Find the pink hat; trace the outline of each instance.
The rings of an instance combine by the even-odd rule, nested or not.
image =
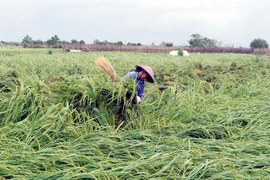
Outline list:
[[[147,78],[147,81],[151,83],[154,83],[154,74],[152,68],[149,66],[136,65],[136,67],[135,65],[136,70],[140,70],[138,71],[143,70],[149,75],[149,78]]]

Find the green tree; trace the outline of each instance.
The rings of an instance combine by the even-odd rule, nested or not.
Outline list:
[[[70,44],[70,42],[63,40],[64,41],[59,41],[60,44]]]
[[[82,45],[83,44],[84,44],[86,43],[82,40],[78,43]]]
[[[123,42],[122,41],[118,41],[116,44],[120,46],[124,45],[123,44]]]
[[[73,44],[77,44],[79,42],[77,40],[73,39],[71,39],[71,43]]]
[[[59,45],[60,43],[60,38],[56,35],[52,37],[50,37],[52,38],[48,40],[45,42],[49,45]]]
[[[129,42],[128,41],[127,46],[141,46],[143,44],[139,43],[133,43]]]
[[[101,44],[101,42],[97,39],[96,38],[93,42],[93,44]]]
[[[173,45],[174,44],[170,42],[166,42],[168,43],[165,43],[166,47],[172,47]]]
[[[28,35],[27,35],[23,38],[22,43],[24,45],[29,44],[33,44],[33,42],[32,38]]]
[[[54,43],[52,39],[50,39],[46,41],[46,44],[49,45],[54,45]]]
[[[107,45],[111,44],[113,43],[111,43],[106,40],[105,40],[99,44]]]
[[[39,39],[37,40],[33,40],[33,42],[32,40],[33,44],[38,45],[42,45],[43,43],[43,41]]]
[[[162,41],[160,45],[161,46],[172,47],[173,45],[173,43],[172,42],[168,42]]]
[[[254,39],[250,44],[250,48],[254,48],[252,49],[257,48],[268,48],[269,46],[267,42],[263,39],[257,38],[259,39]]]
[[[223,43],[216,40],[207,38],[208,37],[204,37],[199,34],[192,34],[191,37],[193,38],[188,41],[190,45],[190,47],[195,47],[208,48],[212,48],[221,47],[222,44]]]
[[[51,39],[53,43],[53,45],[59,44],[60,38],[56,35],[52,37],[51,38]]]
[[[190,45],[190,47],[203,47],[204,46],[203,43],[203,39],[202,41],[203,37],[199,34],[192,34],[191,37],[193,38],[188,41]]]
[[[165,41],[162,41],[160,45],[161,46],[166,46],[166,45]]]

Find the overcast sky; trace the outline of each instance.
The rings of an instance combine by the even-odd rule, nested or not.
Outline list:
[[[95,40],[114,42],[121,41],[125,44],[129,42],[134,43],[141,43],[145,45],[159,45],[162,41],[167,42],[171,42],[175,45],[189,45],[187,40],[191,39],[191,35],[197,33],[204,37],[221,41],[223,45],[234,45],[234,47],[249,47],[251,41],[257,38],[261,38],[270,43],[270,0],[264,0],[183,0],[185,1],[177,0],[1,0],[0,5],[0,40],[20,42],[28,34],[34,41],[39,39],[46,41],[56,34],[61,40],[72,41],[70,39],[83,40],[87,43],[91,43]]]

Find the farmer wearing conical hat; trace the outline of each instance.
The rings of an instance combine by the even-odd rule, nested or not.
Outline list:
[[[144,84],[145,80],[149,82],[150,83],[154,83],[154,74],[152,68],[149,66],[137,65],[135,66],[136,70],[128,72],[123,78],[124,79],[132,79],[136,80],[137,101],[138,103],[141,102],[144,95]]]

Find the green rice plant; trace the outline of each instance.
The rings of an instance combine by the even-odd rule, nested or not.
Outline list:
[[[179,56],[183,56],[183,52],[182,48],[178,48],[178,54]]]
[[[52,50],[48,50],[48,54],[53,54],[53,51]]]
[[[61,78],[53,82],[49,86],[51,87],[55,97],[57,96],[58,101],[69,104],[71,109],[73,112],[73,119],[75,123],[83,123],[89,116],[96,120],[101,126],[111,125],[118,127],[122,121],[128,122],[126,120],[131,119],[128,117],[136,114],[135,106],[136,102],[135,89],[135,85],[130,82],[120,82],[116,84],[109,82],[105,84],[100,84],[94,80],[90,78],[74,79],[75,78],[65,79]],[[65,94],[61,94],[61,92],[66,92]]]
[[[172,58],[160,53],[95,52],[91,53],[72,54],[55,49],[52,55],[48,56],[48,49],[26,49],[18,48],[1,48],[0,53],[1,61],[0,66],[1,82],[6,83],[0,94],[0,163],[0,177],[7,179],[269,179],[269,148],[270,106],[269,101],[270,74],[268,66],[269,57],[262,57],[256,62],[256,56],[240,54],[199,54],[191,53],[190,57],[180,58]],[[145,96],[142,103],[134,105],[135,84],[130,82],[114,83],[95,67],[95,59],[100,56],[108,57],[120,76],[125,74],[137,64],[151,65],[155,73],[156,84],[145,84]],[[4,76],[9,72],[17,72],[17,76],[10,75]]]
[[[212,127],[205,127],[193,129],[187,130],[180,134],[179,137],[185,138],[183,137],[200,138],[207,139],[211,138],[216,139],[221,139],[228,138],[234,134],[239,133],[240,130],[232,129],[232,130],[228,128],[227,130],[224,126],[216,126]]]
[[[18,76],[19,78],[19,76],[17,72],[15,71],[8,71],[1,77],[0,86],[0,93],[5,93],[10,92],[15,90],[16,86],[19,86]]]
[[[136,103],[136,95],[135,84],[132,82],[127,81],[123,81],[116,84],[112,84],[112,85],[107,84],[106,88],[103,87],[98,91],[97,96],[97,108],[105,110],[110,113],[110,117],[116,118],[112,121],[107,121],[109,125],[114,125],[117,127],[123,122],[125,126],[131,119],[133,119],[136,114],[141,110],[137,108]]]
[[[26,87],[20,87],[14,94],[10,99],[8,106],[5,112],[5,117],[4,115],[3,120],[1,123],[2,125],[8,122],[18,122],[23,120],[26,118],[33,118],[35,119],[39,112],[42,105],[42,100],[35,96],[34,92],[30,89]]]

